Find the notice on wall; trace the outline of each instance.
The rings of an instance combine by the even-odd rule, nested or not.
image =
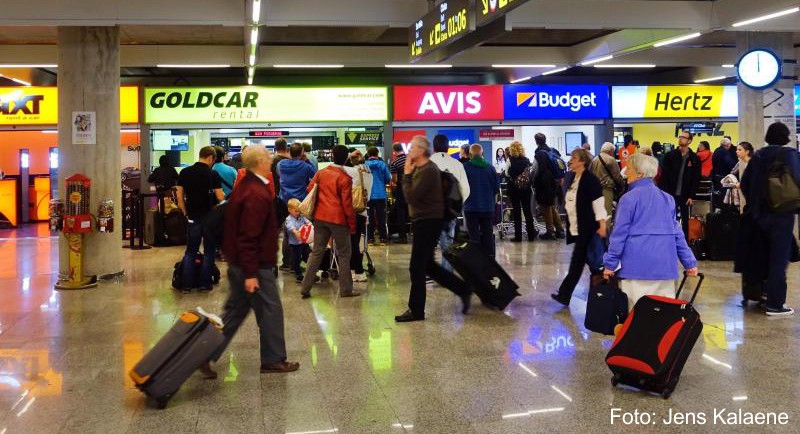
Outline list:
[[[72,112],[72,144],[96,145],[96,112]]]

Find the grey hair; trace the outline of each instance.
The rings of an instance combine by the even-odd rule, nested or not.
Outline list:
[[[242,151],[242,163],[244,167],[248,169],[252,169],[256,167],[262,160],[271,158],[270,152],[263,146],[250,146]]]
[[[658,173],[659,164],[657,159],[651,156],[641,153],[636,153],[628,157],[626,165],[644,178],[654,178]]]
[[[613,143],[608,142],[604,142],[601,148],[601,153],[605,153],[612,154],[613,156],[613,152],[617,149],[616,148]]]
[[[413,146],[424,148],[426,157],[431,157],[430,141],[424,136],[418,135],[413,137],[410,144]]]

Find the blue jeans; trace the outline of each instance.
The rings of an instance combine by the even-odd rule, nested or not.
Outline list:
[[[212,239],[204,233],[204,225],[198,221],[192,223],[188,223],[187,247],[182,261],[183,273],[182,278],[184,286],[188,288],[199,287],[207,288],[212,287],[212,270],[215,258],[216,250],[216,246]],[[204,254],[201,269],[199,282],[195,281],[197,274],[195,260],[196,255],[199,251],[202,241]]]
[[[442,253],[442,257],[441,266],[447,271],[451,273],[453,272],[452,266],[446,260],[443,253],[454,241],[456,225],[457,221],[455,219],[449,222],[445,222],[440,236],[438,245]]]

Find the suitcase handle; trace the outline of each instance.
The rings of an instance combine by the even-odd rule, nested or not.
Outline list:
[[[693,303],[704,280],[704,273],[698,273],[698,277],[699,279],[697,285],[689,302],[689,303]],[[688,273],[684,270],[684,276],[678,289],[675,296],[676,299],[679,298],[681,292],[688,278]]]

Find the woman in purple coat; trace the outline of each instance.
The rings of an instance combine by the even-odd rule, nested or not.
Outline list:
[[[644,295],[659,295],[667,297],[675,297],[675,280],[679,277],[678,264],[679,260],[690,276],[698,275],[697,260],[687,244],[680,224],[676,218],[674,199],[655,185],[652,178],[658,173],[658,161],[653,157],[639,153],[628,157],[626,173],[629,189],[618,203],[615,226],[610,238],[610,245],[604,257],[605,276],[610,277],[616,274],[621,278],[621,288],[628,296],[630,309]]]

